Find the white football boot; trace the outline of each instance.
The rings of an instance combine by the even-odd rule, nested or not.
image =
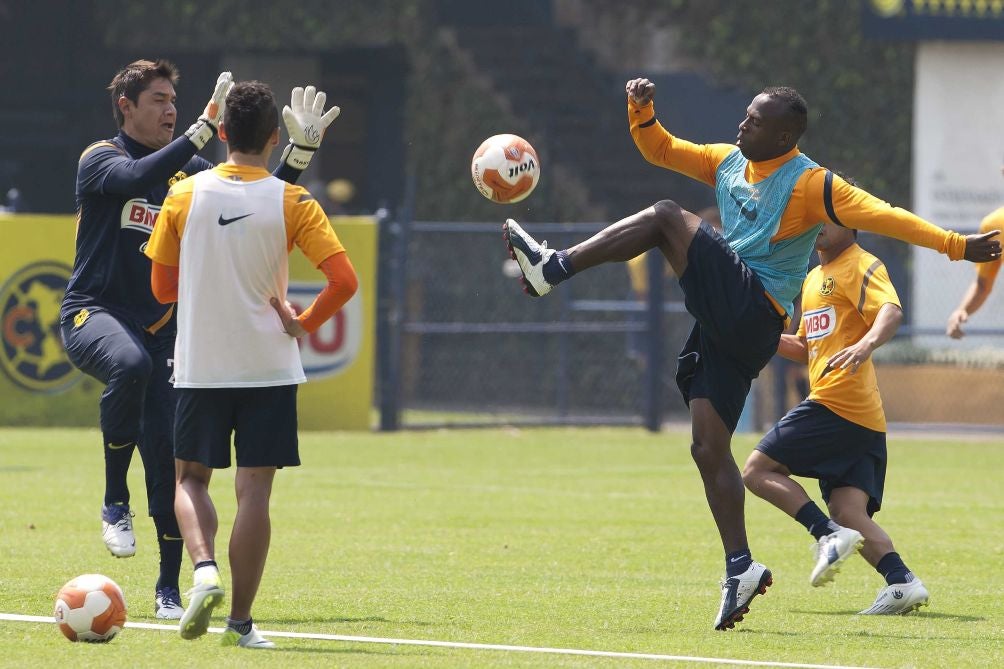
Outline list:
[[[889,585],[881,589],[875,601],[870,608],[860,611],[858,615],[888,615],[907,614],[929,604],[929,593],[919,578],[907,583]]]
[[[857,552],[864,545],[864,539],[860,532],[849,528],[842,528],[828,535],[822,536],[813,547],[816,559],[816,564],[810,576],[810,582],[813,587],[820,587],[832,581],[835,574],[839,572],[842,563]]]
[[[156,591],[155,598],[155,617],[158,619],[177,620],[181,618],[184,612],[179,591],[172,587],[165,587]]]
[[[223,602],[225,593],[222,587],[219,573],[217,568],[212,566],[206,566],[195,570],[194,587],[185,594],[189,597],[189,604],[180,620],[179,627],[179,635],[185,639],[195,639],[205,634],[208,628],[213,609]]]
[[[110,506],[102,506],[102,535],[104,543],[113,556],[120,558],[127,558],[136,554],[136,545],[132,519],[134,515],[127,504],[114,504]]]
[[[518,262],[522,275],[521,281],[527,293],[534,297],[540,297],[551,291],[553,286],[544,279],[543,272],[544,263],[556,252],[548,247],[546,241],[539,243],[528,234],[512,219],[507,219],[503,226],[503,236],[508,246],[511,256]]]
[[[221,646],[235,646],[243,648],[256,649],[271,649],[275,648],[275,644],[262,636],[259,632],[256,626],[252,625],[251,631],[247,634],[242,635],[236,630],[228,626],[224,632],[221,641]]]
[[[722,590],[722,597],[719,611],[715,623],[715,629],[723,631],[734,627],[735,623],[742,621],[745,614],[749,612],[749,606],[752,600],[759,594],[765,594],[768,587],[772,585],[772,573],[763,565],[754,561],[742,574],[724,579],[721,584]]]

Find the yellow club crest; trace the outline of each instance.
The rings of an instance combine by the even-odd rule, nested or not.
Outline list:
[[[77,328],[81,327],[86,321],[89,317],[90,313],[86,308],[80,310],[74,317],[74,327]]]
[[[832,294],[835,287],[835,282],[832,276],[827,276],[824,280],[819,290],[820,295],[826,296]]]

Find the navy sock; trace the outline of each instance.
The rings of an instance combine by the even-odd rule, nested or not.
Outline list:
[[[157,589],[168,587],[179,589],[179,578],[183,554],[183,543],[175,514],[155,515],[153,518],[157,534],[160,557],[160,571],[157,583]]]
[[[218,566],[215,560],[207,560],[196,563],[195,568],[196,570],[203,567],[209,566],[218,567]]]
[[[807,529],[817,541],[822,537],[834,533],[841,527],[825,515],[814,502],[809,501],[799,509],[794,518]]]
[[[555,285],[573,276],[575,272],[568,258],[567,252],[562,250],[554,253],[544,264],[542,270],[544,278],[550,285]]]
[[[726,554],[726,573],[727,577],[731,577],[736,576],[746,571],[752,562],[751,552],[749,547],[741,550]]]
[[[106,507],[115,504],[128,504],[130,497],[127,482],[128,471],[135,446],[133,441],[120,446],[106,440],[104,448],[105,470],[105,488],[104,503]]]
[[[250,633],[253,623],[252,617],[245,621],[238,621],[227,617],[226,621],[228,627],[235,630],[242,635]]]
[[[880,559],[875,568],[885,579],[888,585],[908,583],[912,581],[914,577],[912,573],[905,564],[897,552],[889,552]]]

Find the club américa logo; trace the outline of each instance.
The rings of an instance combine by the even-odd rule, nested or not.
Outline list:
[[[23,267],[10,276],[0,289],[0,370],[19,387],[33,392],[54,393],[63,391],[78,381],[82,376],[69,361],[63,347],[59,329],[60,305],[72,270],[68,265],[54,261],[40,261]]]

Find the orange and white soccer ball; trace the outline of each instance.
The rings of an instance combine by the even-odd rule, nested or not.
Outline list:
[[[518,136],[511,134],[500,134],[488,138],[480,145],[474,154],[471,165],[472,178],[476,187],[486,198],[499,203],[516,203],[526,198],[534,189],[539,181],[540,171],[540,162],[536,152],[529,142]]]
[[[126,604],[121,590],[115,582],[101,574],[86,574],[77,577],[65,584],[60,590],[55,603],[54,617],[64,635],[71,641],[102,642],[110,641],[120,632],[126,621]]]

